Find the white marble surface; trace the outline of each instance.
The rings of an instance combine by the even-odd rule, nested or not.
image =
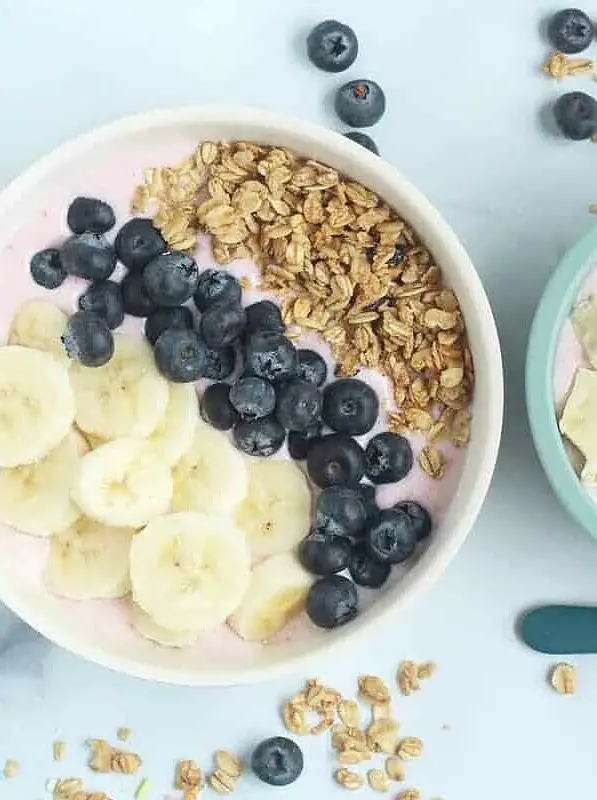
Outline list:
[[[118,116],[159,106],[219,101],[260,105],[334,125],[328,98],[343,77],[325,76],[309,66],[301,50],[305,32],[323,17],[338,16],[355,25],[361,41],[361,57],[349,76],[377,78],[387,90],[388,114],[373,132],[385,156],[419,185],[445,214],[468,247],[487,288],[497,316],[506,360],[507,414],[503,448],[492,491],[472,537],[444,579],[407,614],[341,663],[321,663],[321,677],[349,691],[359,671],[374,671],[390,679],[400,658],[436,659],[441,669],[423,693],[397,704],[406,729],[424,736],[428,752],[410,771],[425,797],[452,800],[588,797],[594,782],[594,712],[597,702],[597,657],[579,659],[581,693],[574,697],[557,697],[544,682],[549,660],[524,649],[515,638],[514,623],[521,610],[540,601],[597,600],[597,548],[559,507],[538,465],[529,436],[523,399],[523,365],[529,322],[542,289],[561,254],[590,224],[586,206],[597,200],[596,151],[591,145],[562,142],[541,131],[540,111],[562,88],[538,72],[547,49],[539,34],[540,19],[553,8],[536,0],[504,0],[498,5],[462,0],[394,4],[388,0],[294,0],[290,2],[226,0],[104,0],[100,3],[65,0],[0,0],[0,179],[2,183],[65,138]],[[51,740],[58,734],[72,745],[63,773],[82,774],[85,736],[113,736],[117,725],[128,724],[156,787],[151,800],[166,793],[176,757],[193,756],[205,764],[216,746],[246,750],[256,738],[282,730],[275,711],[280,699],[306,675],[266,686],[209,691],[150,685],[96,668],[52,647],[4,611],[0,617],[0,761],[11,756],[22,762],[22,778],[0,784],[0,800],[36,800],[43,796],[44,780],[57,772],[51,760]],[[286,798],[341,797],[330,781],[331,759],[320,739],[306,742],[307,764],[303,778],[283,793]],[[132,798],[134,782],[127,778],[103,783],[117,800]],[[248,779],[237,796],[250,800],[277,794]],[[566,84],[597,93],[597,84],[579,78]]]

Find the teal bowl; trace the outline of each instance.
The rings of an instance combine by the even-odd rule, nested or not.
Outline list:
[[[566,509],[593,537],[597,539],[597,503],[586,494],[567,454],[557,424],[553,385],[555,354],[563,326],[570,314],[573,306],[590,271],[597,268],[597,228],[593,228],[569,250],[550,280],[537,308],[531,329],[527,351],[525,377],[527,410],[532,435],[539,459],[553,489]]]

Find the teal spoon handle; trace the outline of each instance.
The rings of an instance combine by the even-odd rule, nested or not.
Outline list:
[[[519,633],[523,641],[531,648],[542,653],[553,655],[597,653],[597,607],[566,605],[552,605],[535,608],[523,616],[519,626]]]

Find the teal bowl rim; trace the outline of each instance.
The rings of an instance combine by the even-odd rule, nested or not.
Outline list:
[[[567,454],[558,428],[554,402],[553,381],[555,354],[562,327],[568,316],[589,271],[597,266],[597,227],[594,227],[569,250],[556,269],[541,298],[532,323],[527,350],[525,383],[527,410],[531,432],[539,459],[552,487],[562,503],[569,512],[593,537],[597,539],[597,504],[586,494]]]

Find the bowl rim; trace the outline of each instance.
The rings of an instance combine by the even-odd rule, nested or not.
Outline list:
[[[525,392],[530,429],[537,454],[550,484],[559,499],[574,519],[582,525],[592,537],[597,538],[597,506],[584,490],[565,449],[562,436],[558,428],[553,389],[553,374],[556,351],[562,328],[576,300],[589,271],[597,265],[597,226],[594,226],[569,249],[554,271],[540,299],[531,326],[527,350],[525,374]]]
[[[343,158],[359,163],[382,182],[392,183],[404,197],[404,206],[424,221],[425,231],[424,238],[432,249],[440,242],[461,277],[466,275],[466,295],[475,310],[477,332],[476,343],[485,355],[491,356],[483,366],[487,373],[486,383],[492,387],[483,409],[487,422],[483,430],[483,442],[466,497],[449,537],[420,570],[416,564],[403,582],[402,593],[374,616],[368,615],[341,629],[330,645],[338,653],[390,619],[423,589],[436,581],[457,553],[472,529],[487,495],[496,464],[501,437],[504,407],[502,358],[497,330],[490,305],[481,281],[466,251],[453,230],[426,197],[392,165],[337,132],[291,116],[251,107],[201,106],[184,106],[155,110],[122,118],[99,126],[66,141],[33,163],[9,183],[0,194],[0,221],[23,194],[33,190],[43,178],[78,156],[119,137],[139,133],[155,126],[204,124],[253,125],[270,129],[278,136],[301,137],[305,143],[320,144]],[[189,686],[223,686],[248,684],[273,679],[305,669],[330,648],[320,644],[312,649],[291,654],[282,661],[264,665],[234,667],[223,675],[214,669],[191,670],[144,664],[124,654],[107,654],[101,646],[82,644],[64,626],[54,625],[44,617],[43,609],[22,611],[23,605],[18,592],[2,587],[0,599],[17,615],[54,643],[76,655],[112,670],[152,681]]]

